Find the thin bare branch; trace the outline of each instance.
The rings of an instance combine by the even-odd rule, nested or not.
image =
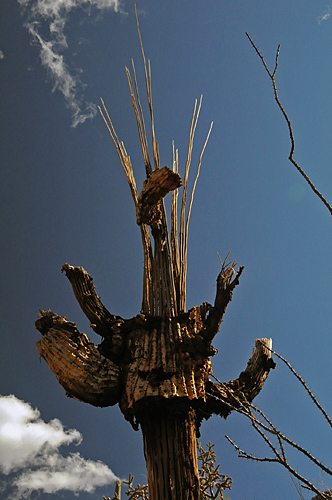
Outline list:
[[[294,159],[293,157],[295,149],[295,141],[292,127],[291,122],[286,112],[279,99],[275,78],[276,73],[278,65],[278,61],[280,50],[280,44],[277,50],[275,67],[273,73],[271,73],[261,53],[247,32],[245,32],[252,46],[256,52],[260,59],[268,75],[271,80],[273,87],[275,100],[286,121],[289,133],[291,145],[290,153],[288,159],[298,171],[305,180],[311,189],[319,198],[323,203],[332,216],[332,207],[325,198],[315,186],[311,180],[308,176],[300,166]]]
[[[276,458],[271,458],[267,457],[259,458],[242,451],[238,446],[234,444],[230,438],[226,436],[229,441],[239,452],[239,456],[253,460],[258,461],[276,462],[282,465],[295,477],[305,484],[308,488],[316,493],[322,494],[318,489],[313,486],[311,482],[302,476],[296,471],[292,467],[289,463],[285,453],[284,443],[286,443],[297,451],[305,456],[321,470],[332,477],[332,470],[327,467],[304,448],[293,441],[279,431],[262,411],[244,399],[236,397],[229,389],[226,384],[222,383],[213,375],[212,376],[223,388],[232,397],[227,400],[220,398],[223,402],[230,405],[234,411],[236,411],[249,419],[253,427],[266,443],[273,453]],[[276,448],[266,434],[271,434],[275,436],[278,442],[280,451]],[[257,418],[258,413],[266,423],[264,423]],[[272,352],[274,350],[268,349]],[[234,402],[232,405],[232,399]]]
[[[253,426],[257,430],[256,426],[259,426],[267,432],[272,434],[276,436],[279,442],[283,441],[298,451],[305,456],[325,473],[332,476],[332,471],[310,453],[304,448],[293,441],[283,434],[278,430],[276,428],[263,412],[252,404],[249,404],[247,408],[248,416],[252,422]],[[256,416],[257,413],[259,413],[268,425],[263,424]],[[281,451],[286,461],[285,456],[284,450],[282,444]]]
[[[293,374],[299,381],[304,388],[315,405],[323,415],[327,421],[331,428],[332,426],[332,420],[324,409],[317,400],[309,388],[304,380],[296,371],[286,359],[269,347],[268,349],[286,365]]]
[[[284,467],[290,472],[290,474],[296,478],[302,483],[306,485],[307,489],[321,496],[321,498],[328,498],[330,497],[325,497],[323,493],[312,483],[307,479],[296,471],[288,462],[283,460],[280,456],[275,458],[265,457],[258,457],[248,453],[243,450],[238,446],[226,435],[226,438],[230,443],[238,452],[239,458],[245,458],[253,461],[260,462],[278,463]]]

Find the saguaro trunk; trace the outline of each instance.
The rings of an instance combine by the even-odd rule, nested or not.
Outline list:
[[[105,338],[99,346],[94,346],[85,335],[78,331],[75,324],[49,311],[41,311],[36,326],[43,336],[37,343],[38,352],[46,361],[69,396],[96,406],[110,406],[118,403],[126,419],[137,429],[141,426],[147,469],[150,500],[199,500],[200,492],[196,448],[196,436],[203,418],[208,418],[214,413],[226,418],[230,412],[244,401],[251,401],[259,392],[270,370],[274,365],[270,352],[271,342],[267,339],[257,340],[255,348],[246,368],[238,378],[222,385],[214,384],[210,378],[212,372],[210,356],[216,352],[211,345],[213,334],[217,332],[228,302],[238,281],[238,276],[231,282],[224,282],[225,271],[218,278],[215,305],[204,304],[176,318],[166,320],[141,314],[128,320],[113,315],[104,307],[96,293],[91,277],[82,268],[65,265],[64,270],[72,285],[77,299],[95,331]]]
[[[172,411],[171,406],[167,409],[164,405],[158,409],[147,412],[141,422],[144,444],[144,452],[146,461],[149,489],[149,500],[199,500],[199,478],[196,445],[196,418],[194,409],[186,412]]]
[[[203,155],[211,131],[212,123],[201,152],[191,193],[188,198],[188,182],[195,131],[202,101],[195,102],[190,128],[188,150],[183,180],[179,177],[178,152],[173,148],[172,169],[160,165],[159,148],[154,129],[150,64],[147,69],[142,43],[141,45],[150,115],[153,152],[153,169],[150,161],[146,131],[138,90],[135,68],[133,63],[134,86],[129,70],[126,71],[141,144],[146,176],[142,191],[138,193],[132,164],[123,142],[119,139],[103,101],[100,111],[115,145],[130,188],[142,237],[144,261],[143,280],[143,296],[141,313],[127,320],[110,313],[97,296],[91,277],[83,268],[64,264],[63,269],[72,285],[75,296],[95,332],[104,340],[96,347],[78,331],[75,324],[49,311],[40,311],[36,326],[43,336],[37,344],[38,352],[46,361],[69,396],[96,406],[117,405],[136,431],[141,425],[148,476],[149,500],[198,500],[200,496],[199,477],[197,464],[196,437],[201,421],[215,413],[226,418],[232,410],[253,399],[259,392],[270,370],[274,366],[269,348],[271,344],[266,338],[256,342],[256,348],[247,367],[238,378],[220,386],[210,379],[212,372],[211,359],[217,352],[211,344],[218,331],[223,317],[243,270],[242,265],[235,271],[236,262],[223,262],[218,276],[214,306],[206,302],[187,311],[186,295],[188,229],[194,193]],[[171,222],[169,227],[163,197],[172,191]],[[181,210],[178,210],[178,189],[183,184]]]

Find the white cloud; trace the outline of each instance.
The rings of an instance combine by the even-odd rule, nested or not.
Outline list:
[[[78,76],[71,71],[65,61],[63,52],[69,49],[65,29],[69,13],[75,9],[82,7],[93,7],[99,10],[111,9],[117,12],[120,10],[120,0],[18,0],[26,16],[26,20],[25,25],[33,37],[33,41],[40,46],[40,56],[42,64],[47,70],[49,75],[54,82],[54,86],[53,90],[58,90],[63,94],[67,107],[71,109],[72,113],[72,126],[74,127],[90,118],[93,118],[97,112],[96,106],[90,102],[83,103],[83,94],[84,86]],[[47,37],[41,35],[41,28],[46,28],[47,33]]]
[[[322,15],[318,17],[317,22],[318,20],[318,24],[322,24],[321,23],[329,18],[331,14],[332,10],[332,3],[331,6],[330,4]]]
[[[93,492],[97,486],[104,486],[113,482],[118,479],[108,466],[103,463],[85,459],[78,453],[72,453],[65,457],[59,452],[59,447],[73,443],[80,444],[83,436],[75,429],[66,430],[61,422],[55,418],[47,424],[40,417],[40,412],[29,404],[22,401],[12,396],[0,396],[0,471],[6,475],[11,474],[11,479],[7,485],[16,490],[11,498],[16,500],[28,499],[32,492],[39,491],[46,493],[54,493],[61,490]]]
[[[85,103],[85,112],[82,111],[81,106],[81,102],[78,96],[80,91],[79,89],[82,85],[78,77],[74,78],[70,73],[68,68],[64,61],[63,55],[56,52],[52,41],[46,41],[37,33],[32,25],[29,25],[29,31],[39,43],[41,48],[40,57],[42,64],[46,67],[54,81],[53,91],[57,89],[63,94],[66,104],[72,111],[72,124],[75,128],[79,123],[84,123],[86,119],[93,118],[97,112],[96,106],[92,103]]]
[[[82,439],[81,434],[76,430],[71,430],[65,431],[60,421],[55,419],[47,424],[40,419],[40,414],[38,410],[32,408],[29,404],[19,400],[14,396],[0,396],[0,471],[6,474],[15,470],[23,467],[35,460],[39,453],[46,445],[50,450],[55,450],[63,444],[67,445],[75,442],[80,443]]]
[[[51,455],[46,458],[46,463],[36,471],[29,470],[23,473],[14,481],[14,485],[17,489],[18,498],[25,498],[34,491],[39,490],[45,493],[54,493],[60,490],[64,490],[76,492],[82,491],[92,493],[96,487],[104,486],[116,481],[118,479],[112,471],[102,462],[96,462],[82,458],[78,452],[67,457],[56,454]]]
[[[4,54],[2,50],[0,50],[0,59],[4,59]]]

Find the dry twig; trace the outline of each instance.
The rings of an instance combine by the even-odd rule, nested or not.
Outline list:
[[[271,352],[273,354],[281,360],[289,369],[301,384],[315,405],[323,415],[326,420],[330,426],[331,428],[332,426],[332,420],[324,409],[317,400],[308,386],[304,380],[296,371],[286,359],[269,347],[267,347]]]
[[[291,122],[286,112],[279,99],[275,78],[278,66],[278,62],[280,51],[280,45],[278,46],[276,54],[275,65],[273,72],[270,71],[261,53],[257,47],[248,33],[246,31],[246,35],[261,61],[271,81],[272,82],[275,100],[287,124],[288,129],[291,143],[291,147],[290,152],[288,159],[298,171],[305,180],[312,190],[319,198],[323,203],[332,216],[332,207],[325,198],[319,191],[308,176],[300,166],[294,159],[293,155],[295,150],[295,141],[292,127]]]
[[[312,491],[322,499],[331,499],[330,493],[321,491],[309,480],[292,467],[288,460],[286,453],[285,444],[296,450],[307,458],[311,462],[328,475],[332,477],[332,470],[326,466],[303,447],[299,445],[279,431],[270,420],[262,411],[245,399],[244,395],[237,399],[232,393],[232,398],[218,398],[225,404],[229,405],[232,409],[243,415],[250,420],[252,426],[265,442],[274,455],[271,457],[258,457],[243,450],[230,439],[226,434],[226,438],[238,452],[240,458],[244,458],[259,462],[279,463],[281,465],[306,488]],[[278,358],[285,362],[293,374],[299,380],[303,387],[317,407],[326,415],[326,413],[319,404],[314,396],[301,377],[282,356],[279,355],[270,348],[268,349],[278,357]],[[226,393],[230,393],[228,387],[217,379],[214,375],[210,375],[217,381]],[[273,443],[272,438],[276,439],[277,443]],[[327,417],[329,422],[331,420]]]

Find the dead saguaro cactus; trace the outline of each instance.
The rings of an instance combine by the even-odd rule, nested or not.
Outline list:
[[[93,345],[84,334],[78,332],[76,325],[49,311],[40,311],[36,326],[43,336],[37,343],[38,352],[47,362],[68,396],[96,406],[109,406],[118,404],[124,416],[136,430],[141,428],[146,459],[150,500],[198,500],[200,489],[197,461],[196,439],[202,420],[216,414],[225,417],[242,402],[251,401],[257,395],[274,363],[270,355],[271,340],[263,339],[257,343],[247,367],[236,380],[221,385],[213,383],[211,359],[216,353],[212,343],[243,270],[242,265],[236,270],[236,262],[223,262],[218,276],[214,304],[204,303],[186,310],[187,251],[189,222],[196,183],[199,175],[203,154],[211,131],[212,123],[201,152],[190,198],[188,194],[188,180],[194,137],[202,101],[196,101],[190,127],[188,152],[183,179],[179,176],[178,155],[174,147],[172,168],[160,167],[158,143],[155,136],[152,104],[150,63],[146,64],[142,43],[140,38],[145,74],[147,95],[150,114],[153,157],[153,167],[150,160],[145,125],[139,95],[134,64],[132,63],[134,85],[130,72],[126,69],[141,144],[146,177],[142,191],[138,194],[131,161],[123,143],[119,140],[103,100],[100,111],[113,140],[130,188],[136,211],[136,218],[141,232],[144,257],[143,290],[142,310],[134,318],[124,319],[109,312],[99,299],[91,277],[83,268],[65,264],[62,269],[72,286],[75,297],[94,330],[103,339],[99,345]],[[170,226],[167,221],[164,198],[170,191],[172,196]],[[179,189],[182,185],[182,200],[178,207]]]

